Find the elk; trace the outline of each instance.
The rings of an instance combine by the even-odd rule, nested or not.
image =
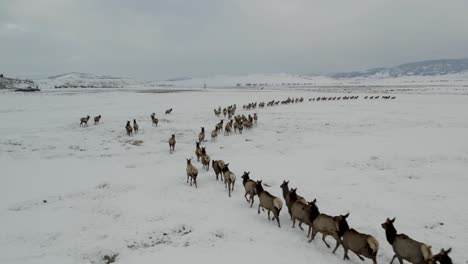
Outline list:
[[[354,229],[350,229],[346,219],[348,217],[342,217],[338,224],[340,236],[342,236],[342,244],[344,249],[344,253],[343,260],[349,259],[348,250],[350,250],[358,256],[360,260],[364,261],[363,256],[372,260],[373,264],[377,264],[376,258],[378,251],[379,247],[379,243],[373,236],[365,234],[360,233]]]
[[[101,117],[101,115],[97,115],[99,116],[94,117],[94,123],[95,125],[99,124]]]
[[[224,135],[228,135],[232,133],[231,128],[232,128],[232,124],[231,122],[227,122],[225,126],[225,128]]]
[[[171,113],[173,109],[171,108],[167,110],[166,109],[165,114],[171,114]]]
[[[422,264],[431,263],[432,257],[431,247],[423,243],[414,240],[405,234],[398,234],[393,224],[395,220],[394,217],[391,221],[388,217],[385,222],[382,224],[382,228],[385,230],[387,241],[392,245],[395,255],[394,255],[390,264],[397,258],[401,264],[403,264],[403,260],[407,261],[414,264]]]
[[[198,136],[199,142],[203,142],[205,138],[205,132],[204,127],[201,127],[201,131]]]
[[[90,118],[89,114],[87,117],[84,117],[80,118],[80,127],[85,127],[89,125],[87,123]]]
[[[186,169],[187,175],[187,182],[188,184],[190,178],[190,184],[192,187],[192,183],[194,183],[196,188],[197,188],[197,178],[198,172],[197,168],[192,165],[191,162],[192,159],[186,159],[187,161],[187,165]]]
[[[138,131],[139,127],[135,119],[133,121],[133,129],[135,134],[138,134]]]
[[[254,124],[257,125],[257,122],[258,118],[257,113],[254,113],[253,120],[254,120]]]
[[[216,129],[222,131],[223,129],[223,124],[224,120],[222,120],[216,125]]]
[[[291,216],[292,218],[293,224],[292,228],[296,227],[295,226],[296,220],[300,221],[299,222],[299,228],[303,231],[302,223],[309,225],[309,229],[307,233],[308,238],[311,232],[312,223],[315,217],[319,215],[319,211],[316,205],[315,206],[316,200],[315,198],[312,202],[308,203],[298,200],[298,196],[296,192],[297,188],[296,189],[292,189],[289,195],[290,199]]]
[[[175,134],[172,134],[171,138],[169,139],[169,143],[170,153],[172,154],[173,151],[175,151],[175,147],[176,143]]]
[[[218,134],[218,131],[215,127],[215,131],[214,129],[211,133],[211,139],[212,143],[214,140],[215,142]]]
[[[290,200],[290,191],[288,186],[289,182],[290,181],[284,181],[283,179],[283,183],[279,186],[282,190],[283,197],[285,201],[288,208],[288,212],[292,220],[291,208],[290,208],[292,204]],[[298,200],[304,203],[305,204],[307,204],[307,201],[302,197],[297,195],[297,199],[295,200]]]
[[[218,176],[220,175],[221,177],[221,181],[224,181],[223,176],[223,172],[224,164],[225,164],[223,160],[212,160],[212,167],[214,171],[216,176],[216,180],[218,180]]]
[[[155,113],[152,113],[151,115],[152,125],[155,125],[157,127],[159,121],[158,118],[155,117]]]
[[[273,217],[271,220],[277,220],[278,227],[281,227],[279,218],[279,214],[282,208],[283,204],[280,198],[276,197],[272,195],[268,192],[263,189],[262,184],[262,180],[256,182],[256,192],[259,198],[258,214],[260,214],[260,208],[265,208],[268,212],[268,220],[270,220],[270,216],[270,212],[273,212]]]
[[[325,240],[328,235],[332,236],[336,241],[336,245],[332,253],[335,253],[341,243],[342,243],[338,225],[342,218],[346,218],[349,216],[349,212],[347,215],[334,216],[334,217],[321,213],[313,220],[312,225],[312,235],[309,243],[314,239],[318,232],[322,233],[322,239],[326,246],[330,249],[330,245]]]
[[[230,198],[231,196],[231,191],[233,191],[236,178],[235,174],[229,170],[228,165],[229,167],[229,163],[225,164],[222,170],[222,171],[224,175],[225,188],[228,188],[228,192]]]
[[[435,262],[437,262],[441,264],[452,264],[452,260],[451,259],[447,254],[451,252],[451,248],[450,248],[447,250],[441,249],[440,253],[434,255],[433,260]]]
[[[211,158],[207,155],[205,147],[202,147],[202,150],[201,161],[204,169],[205,167],[206,171],[209,171],[210,159]]]
[[[249,176],[250,172],[251,171],[247,172],[244,172],[244,173],[241,178],[243,179],[243,183],[242,181],[245,190],[245,194],[244,196],[247,202],[250,203],[250,207],[252,207],[254,202],[254,198],[256,194],[256,183],[253,179],[252,181]],[[249,195],[249,198],[247,198],[247,195]]]
[[[130,121],[127,121],[127,123],[125,127],[127,132],[128,137],[129,136],[132,136],[133,134],[133,129],[130,123]]]
[[[200,142],[196,142],[196,146],[195,153],[197,157],[197,161],[200,161],[200,157],[202,156],[202,149],[200,147]]]

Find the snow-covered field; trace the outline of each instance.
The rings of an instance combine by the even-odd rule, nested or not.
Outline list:
[[[333,255],[320,239],[307,243],[306,232],[292,226],[285,206],[281,212],[281,228],[267,218],[266,213],[257,214],[258,198],[251,209],[246,202],[240,177],[244,171],[268,184],[267,190],[282,198],[279,185],[286,179],[308,200],[316,199],[321,212],[335,215],[350,212],[349,223],[352,228],[375,236],[380,242],[379,263],[388,263],[394,254],[381,226],[387,217],[396,217],[395,225],[398,231],[431,245],[435,254],[442,248],[454,247],[450,256],[457,263],[467,263],[468,233],[468,175],[468,95],[396,94],[396,100],[364,100],[361,93],[359,100],[343,101],[309,102],[308,98],[323,95],[315,92],[278,90],[271,91],[210,90],[174,93],[139,93],[126,90],[113,90],[90,92],[75,90],[53,90],[34,94],[0,93],[0,263],[106,263],[104,256],[118,254],[116,263],[203,263],[243,263],[247,262],[278,263],[344,263],[342,247]],[[241,105],[253,101],[281,100],[289,96],[306,98],[304,103],[258,109],[259,125],[241,135],[219,136],[217,142],[204,142],[211,159],[224,159],[237,176],[233,197],[229,198],[223,184],[216,181],[213,171],[202,171],[200,162],[193,163],[200,171],[197,190],[185,182],[185,158],[194,157],[196,136],[203,125],[209,133],[219,120],[212,112],[215,107],[237,104],[239,113],[254,113],[242,111]],[[79,118],[88,114],[92,116],[102,114],[101,124],[79,128]],[[132,137],[126,136],[124,127],[127,120],[139,120],[140,133]],[[177,142],[175,154],[170,155],[167,141],[171,133],[176,133]],[[157,128],[152,126],[149,117],[153,111],[162,120]],[[351,263],[362,263],[355,255],[351,254]],[[170,107],[175,108],[171,115],[162,114]]]

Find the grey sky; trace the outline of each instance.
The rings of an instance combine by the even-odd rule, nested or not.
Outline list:
[[[75,71],[150,79],[162,79],[171,77],[270,72],[308,73],[359,70],[379,66],[389,66],[417,60],[468,57],[468,0],[234,0],[230,1],[214,0],[142,0],[138,1],[118,0],[0,0],[0,71],[15,76],[46,76]]]

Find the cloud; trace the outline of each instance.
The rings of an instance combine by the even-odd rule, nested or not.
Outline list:
[[[445,2],[421,0],[363,0],[355,1],[321,0],[314,1],[298,0],[235,0],[229,1],[207,0],[192,1],[172,0],[143,0],[131,2],[124,0],[9,0],[0,2],[0,40],[3,48],[9,51],[0,62],[1,68],[22,76],[30,72],[42,72],[46,75],[56,74],[66,71],[81,71],[102,74],[111,74],[153,79],[181,76],[199,76],[227,73],[235,74],[251,72],[289,72],[302,73],[353,70],[397,64],[414,60],[450,57],[465,57],[468,53],[468,16],[464,15],[468,7],[468,1],[450,0]]]

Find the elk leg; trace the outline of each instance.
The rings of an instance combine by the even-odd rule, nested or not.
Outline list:
[[[260,214],[260,207],[261,205],[259,203],[258,210],[258,214]]]
[[[323,234],[322,237],[322,239],[325,244],[329,249],[330,247],[330,246],[326,241],[325,239],[327,235]]]
[[[390,263],[391,264],[392,264],[394,260],[397,256],[396,254],[395,254],[392,259]]]
[[[268,220],[270,220],[270,210],[268,210]],[[274,219],[273,218],[273,220],[274,220]]]
[[[317,231],[312,228],[312,232],[310,240],[308,241],[309,243],[313,240],[314,240],[315,237],[317,233]]]
[[[333,251],[331,252],[334,253],[335,253],[338,248],[339,247],[341,243],[339,238],[339,236],[337,241],[336,239],[336,245]]]
[[[397,255],[398,261],[399,259],[400,264],[403,264],[403,260],[402,257],[398,256]]]
[[[252,207],[254,202],[254,197],[255,196],[251,195],[251,206],[249,207]]]
[[[295,224],[296,220],[294,217],[292,221],[293,221],[292,229],[293,228],[295,228]]]
[[[302,227],[302,222],[301,223],[300,221],[299,226],[302,231],[304,230]]]
[[[346,248],[344,248],[344,253],[343,260],[349,260],[348,251],[348,249]]]

